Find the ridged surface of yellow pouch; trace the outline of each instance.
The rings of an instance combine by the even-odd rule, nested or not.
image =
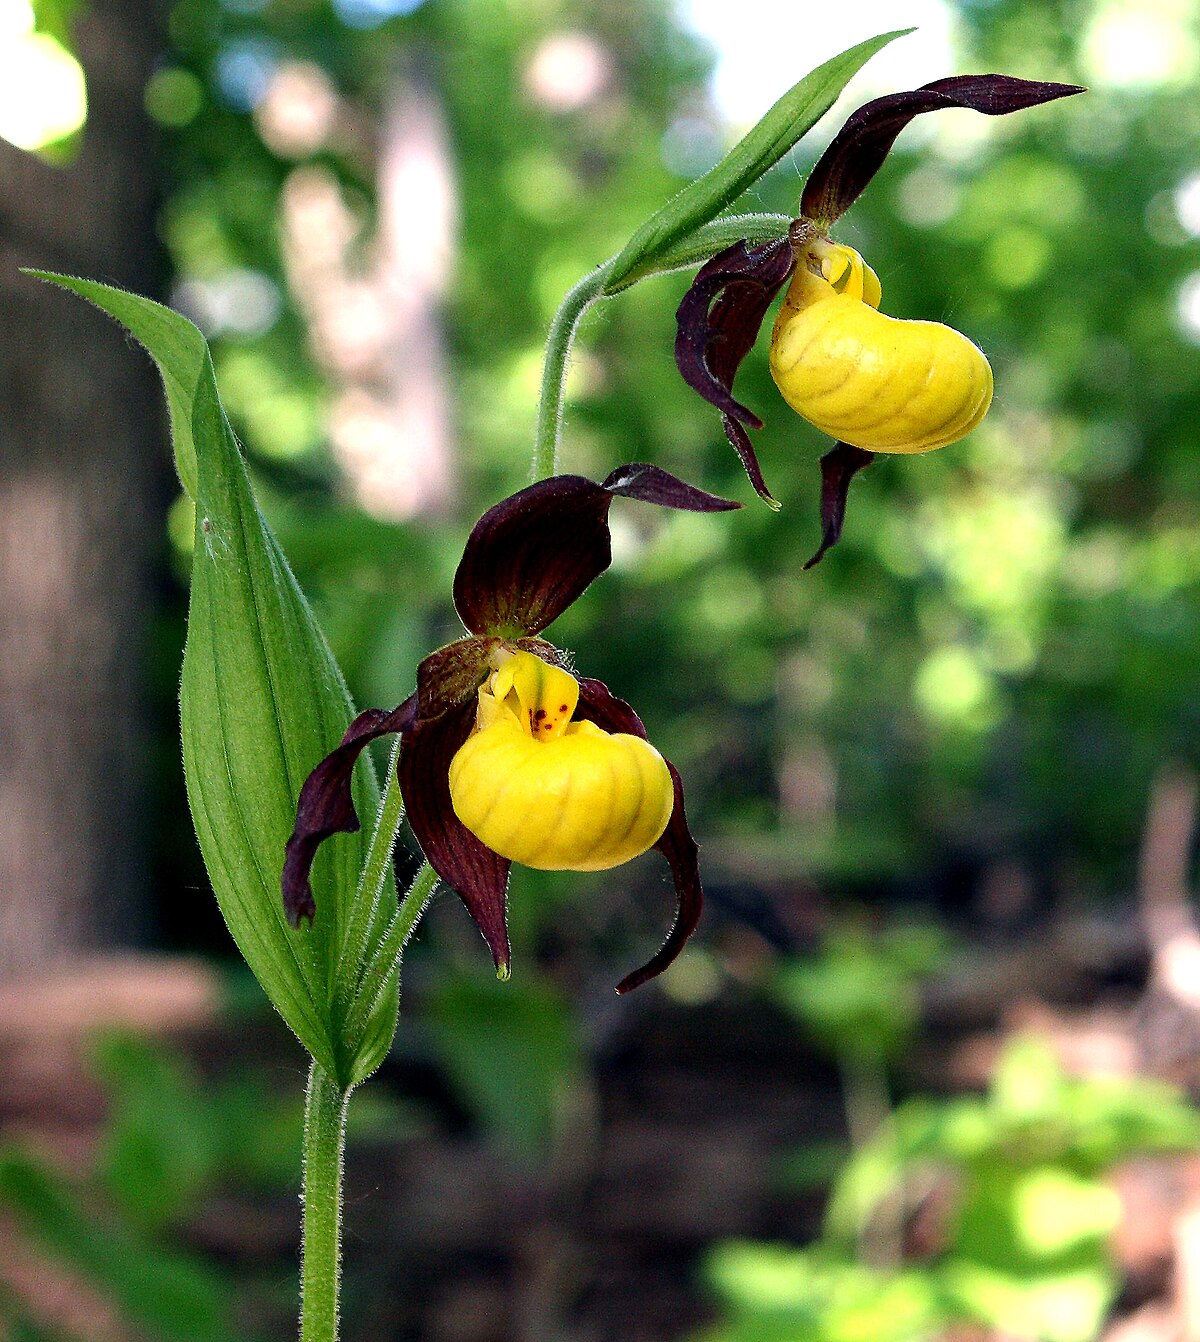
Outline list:
[[[507,658],[480,690],[476,728],[451,761],[449,776],[452,803],[459,820],[490,849],[504,857],[543,870],[604,870],[625,862],[648,850],[662,836],[674,806],[673,782],[665,762],[653,745],[633,735],[607,733],[589,721],[572,721],[580,688],[572,675],[519,650]]]
[[[823,243],[817,253],[823,274],[817,275],[801,257],[773,331],[770,352],[771,373],[787,404],[822,431],[853,446],[876,452],[919,453],[960,440],[982,420],[992,402],[993,378],[984,353],[962,334],[940,323],[896,319],[879,312],[880,281],[852,248]]]

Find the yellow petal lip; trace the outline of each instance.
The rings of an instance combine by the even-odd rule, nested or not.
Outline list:
[[[605,732],[591,722],[570,720],[578,699],[579,683],[566,672],[522,651],[505,658],[479,694],[476,729],[452,759],[449,772],[451,800],[456,816],[481,842],[503,857],[543,870],[605,870],[630,860],[652,847],[665,831],[674,807],[674,785],[664,759],[649,743],[634,735]]]
[[[664,759],[649,743],[628,734],[607,734],[587,723],[573,724],[564,735],[549,741],[532,740],[517,724],[498,723],[472,735],[456,755],[450,767],[450,793],[456,816],[481,842],[504,857],[541,870],[603,871],[633,859],[654,845],[667,827],[674,804],[673,784]]]
[[[992,371],[984,354],[962,334],[938,322],[898,320],[877,311],[871,300],[879,301],[878,281],[852,249],[826,245],[819,264],[835,283],[801,263],[796,272],[772,334],[770,357],[771,374],[788,404],[817,428],[850,445],[877,452],[920,453],[958,441],[979,424],[990,406],[993,390]]]

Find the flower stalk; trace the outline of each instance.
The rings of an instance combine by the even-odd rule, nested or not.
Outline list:
[[[542,374],[530,478],[531,484],[556,474],[558,467],[558,446],[561,434],[566,382],[572,344],[579,324],[589,307],[604,295],[605,282],[611,269],[611,261],[588,274],[569,291],[554,316],[548,333]]]
[[[303,1144],[301,1313],[300,1342],[335,1342],[338,1336],[341,1257],[342,1184],[346,1113],[350,1091],[343,1091],[315,1061],[311,1064],[306,1102]]]

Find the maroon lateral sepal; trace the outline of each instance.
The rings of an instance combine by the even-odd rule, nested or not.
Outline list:
[[[352,774],[359,756],[368,744],[381,736],[400,731],[415,718],[415,695],[393,710],[367,709],[353,720],[338,746],[312,770],[301,789],[293,833],[286,843],[282,880],[283,905],[290,925],[296,929],[305,918],[311,922],[316,912],[310,881],[311,868],[320,844],[334,834],[355,832],[361,827],[352,796]]]
[[[759,495],[772,503],[745,427],[761,429],[762,419],[732,396],[732,387],[738,368],[754,344],[767,311],[793,270],[794,256],[790,239],[781,238],[751,249],[743,239],[715,256],[701,268],[677,310],[676,363],[685,382],[722,413],[725,431]]]
[[[617,468],[602,485],[577,475],[554,476],[519,491],[485,513],[470,534],[454,579],[454,603],[467,629],[477,635],[492,635],[510,639],[541,632],[579,596],[612,563],[608,513],[615,494],[672,508],[693,511],[719,511],[739,506],[689,485],[660,468],[636,463]]]
[[[453,810],[449,786],[449,764],[470,733],[475,721],[477,703],[474,697],[434,718],[416,721],[404,733],[399,765],[399,779],[409,825],[424,855],[440,878],[461,898],[488,945],[498,969],[508,970],[510,955],[506,918],[506,893],[510,862],[486,847],[458,819]]]
[[[617,993],[624,994],[662,973],[676,958],[696,927],[702,912],[703,895],[698,862],[698,849],[687,825],[682,782],[676,768],[667,760],[674,788],[674,805],[666,830],[654,846],[668,860],[674,883],[677,906],[675,919],[662,946],[646,964],[623,978],[616,987]],[[579,677],[580,694],[576,717],[592,721],[609,733],[624,733],[647,739],[647,734],[640,718],[630,705],[613,695],[600,680]]]
[[[822,478],[821,505],[822,540],[819,548],[803,566],[805,570],[811,569],[840,538],[844,523],[849,487],[854,476],[873,461],[876,454],[840,441],[819,460]]]
[[[994,116],[1004,115],[1086,91],[1079,86],[1028,80],[993,73],[950,77],[932,82],[912,91],[895,93],[872,100],[851,114],[814,168],[805,185],[801,202],[801,215],[825,228],[837,220],[856,200],[880,168],[899,133],[919,114],[947,108],[963,108]]]

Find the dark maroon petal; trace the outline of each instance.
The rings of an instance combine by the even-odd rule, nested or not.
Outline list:
[[[819,549],[803,566],[805,570],[811,569],[840,538],[844,522],[849,487],[854,475],[873,461],[876,454],[840,441],[833,449],[822,457],[820,463],[822,478],[821,504],[822,540]]]
[[[636,499],[674,509],[698,512],[713,512],[739,509],[742,505],[699,489],[683,481],[661,468],[645,463],[630,463],[613,471],[604,481],[602,487],[613,494]]]
[[[749,436],[744,427],[728,415],[723,415],[722,422],[728,439],[738,456],[756,493],[772,510],[778,510],[780,505],[770,492],[766,484]]]
[[[469,735],[475,720],[476,702],[472,699],[436,718],[416,722],[404,733],[399,765],[399,780],[410,827],[427,860],[444,882],[459,895],[486,940],[498,969],[507,973],[510,955],[506,919],[506,891],[510,862],[486,847],[457,819],[452,806],[449,787],[449,763]]]
[[[601,486],[579,475],[562,475],[543,480],[507,498],[484,514],[470,535],[454,580],[454,604],[470,632],[512,638],[539,632],[571,604],[612,561],[607,517],[612,495]]]
[[[354,766],[365,747],[380,736],[403,730],[414,718],[416,701],[414,696],[390,712],[380,709],[367,709],[353,720],[338,746],[310,773],[301,790],[294,830],[286,845],[282,879],[283,902],[289,923],[297,928],[304,919],[311,921],[317,912],[310,885],[310,873],[317,849],[323,840],[335,834],[356,832],[361,826],[354,805],[351,785]]]
[[[610,733],[625,733],[648,741],[648,734],[639,716],[629,704],[615,696],[601,680],[576,676],[580,688],[578,705],[575,715],[576,719],[592,721],[604,731]]]
[[[674,787],[674,807],[666,829],[655,846],[667,859],[673,876],[677,903],[676,917],[663,945],[645,965],[622,979],[615,990],[622,995],[657,976],[674,961],[698,924],[703,904],[703,894],[699,871],[697,846],[690,833],[686,818],[682,782],[676,769],[667,761]],[[612,694],[600,680],[580,678],[580,697],[576,717],[594,722],[609,733],[621,732],[648,739],[643,723],[632,707]]]
[[[754,343],[769,305],[790,274],[794,263],[790,240],[784,237],[751,249],[743,239],[713,257],[698,272],[677,310],[676,362],[686,383],[723,413],[754,428],[762,428],[762,420],[731,396],[732,381],[739,365]]]
[[[665,970],[677,957],[699,922],[703,904],[703,895],[698,862],[698,849],[688,827],[681,779],[676,769],[668,762],[674,786],[674,808],[666,830],[655,846],[666,858],[670,866],[675,886],[677,909],[675,920],[662,946],[646,964],[620,981],[616,988],[617,993],[624,994],[652,979]]]
[[[562,475],[543,480],[503,500],[480,519],[469,537],[454,580],[454,603],[466,627],[475,634],[511,639],[540,632],[568,607],[612,562],[607,512],[616,493],[673,508],[700,511],[723,510],[737,505],[692,487],[657,467],[634,464],[617,468],[602,485],[577,475]]]
[[[742,240],[714,257],[701,269],[677,310],[676,362],[685,381],[722,413],[725,430],[759,495],[772,503],[744,426],[762,428],[761,419],[731,395],[735,373],[756,339],[768,309],[793,270],[794,258],[790,239],[782,238],[752,249]]]
[[[915,90],[888,95],[873,100],[852,113],[816,165],[806,183],[801,202],[801,214],[825,229],[843,214],[867,186],[883,162],[900,132],[917,115],[945,108],[963,108],[989,115],[1003,115],[1085,91],[1079,86],[1028,80],[993,73],[952,77],[935,81]]]

